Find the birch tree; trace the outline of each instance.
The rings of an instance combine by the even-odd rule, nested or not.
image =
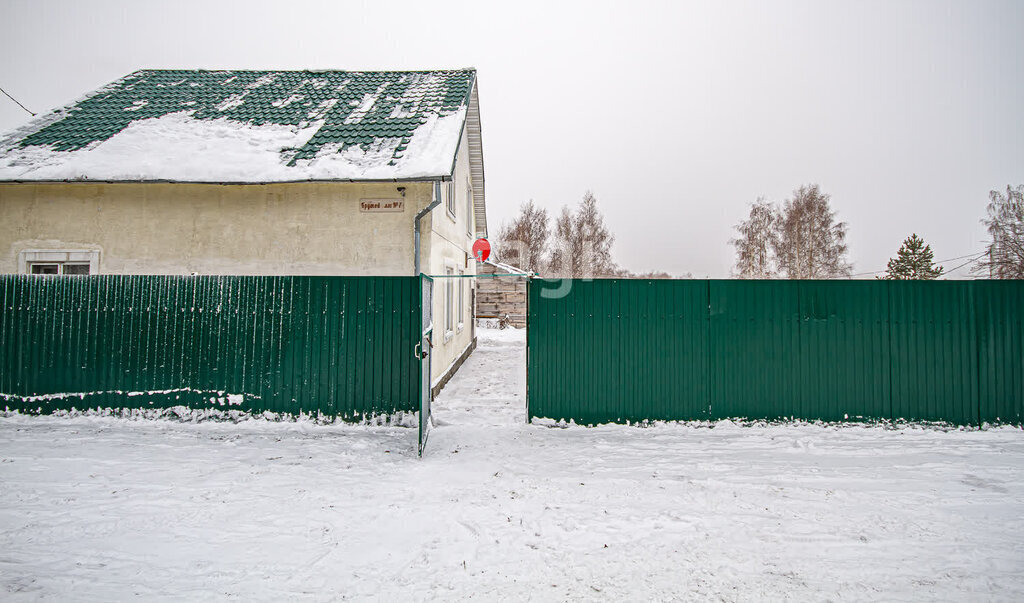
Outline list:
[[[536,207],[532,200],[521,205],[519,214],[509,223],[504,224],[500,230],[495,253],[501,261],[528,271],[539,272],[547,252],[550,232],[548,214],[546,209]]]
[[[843,222],[837,222],[835,213],[829,205],[830,196],[821,192],[817,184],[809,184],[796,190],[792,199],[786,201],[781,211],[774,248],[780,272],[790,279],[822,279],[846,277],[852,273],[852,266],[847,259],[846,231],[848,226]]]
[[[1024,185],[1019,185],[1015,188],[1008,184],[1005,196],[999,191],[990,191],[990,202],[987,208],[987,216],[983,221],[991,238],[987,252],[979,262],[976,272],[987,273],[991,279],[1024,279]]]
[[[574,213],[567,206],[563,208],[555,223],[551,261],[548,266],[548,272],[553,276],[564,278],[590,278],[616,275],[617,267],[611,256],[611,247],[614,241],[614,237],[605,224],[603,216],[597,208],[597,200],[589,190]]]
[[[761,279],[774,277],[776,273],[772,253],[776,246],[777,228],[779,221],[779,211],[762,197],[751,205],[749,218],[734,226],[739,236],[730,241],[736,252],[736,261],[733,274],[740,279]]]

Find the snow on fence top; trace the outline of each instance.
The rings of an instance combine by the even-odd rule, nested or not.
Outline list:
[[[314,180],[383,180],[424,178],[450,175],[469,104],[476,71],[468,70],[406,72],[146,70],[135,72],[67,106],[30,122],[0,141],[0,181],[102,180],[106,181],[267,182]]]

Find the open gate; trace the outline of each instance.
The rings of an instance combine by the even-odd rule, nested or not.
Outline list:
[[[420,401],[418,453],[421,457],[428,437],[431,418],[431,372],[432,338],[433,323],[432,310],[433,281],[429,276],[421,275],[421,301],[422,320],[419,338],[415,353],[419,359],[420,373]]]

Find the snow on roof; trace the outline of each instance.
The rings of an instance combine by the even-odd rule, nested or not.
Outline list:
[[[450,175],[466,118],[475,72],[471,70],[416,72],[208,71],[139,70],[75,102],[29,123],[0,142],[0,181],[101,180],[108,181],[273,182],[310,180],[380,180],[430,178]]]

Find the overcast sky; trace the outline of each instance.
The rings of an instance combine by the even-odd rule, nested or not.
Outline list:
[[[0,0],[0,86],[35,112],[48,111],[139,68],[390,69],[478,68],[483,127],[489,225],[492,234],[529,198],[554,213],[592,189],[616,237],[614,256],[627,269],[726,278],[732,266],[731,230],[758,196],[781,202],[803,183],[818,183],[848,226],[850,250],[856,273],[882,270],[903,239],[915,231],[931,244],[938,260],[983,250],[983,218],[989,190],[1024,183],[1024,2],[620,2],[522,2],[498,3],[366,2],[16,2]],[[0,95],[0,130],[10,130],[31,117]]]

